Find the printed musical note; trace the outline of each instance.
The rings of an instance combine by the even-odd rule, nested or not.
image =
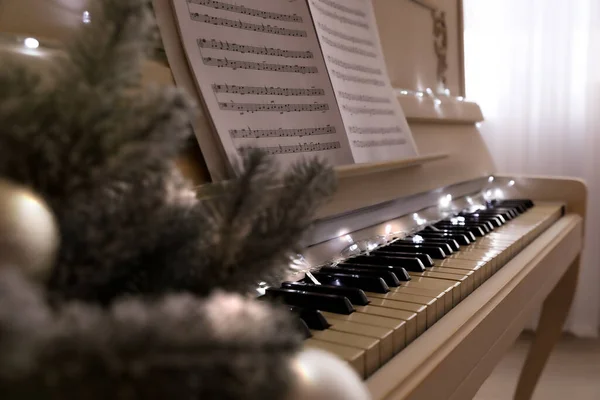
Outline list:
[[[319,27],[319,28],[331,35],[338,38],[343,39],[356,44],[361,44],[369,46],[374,46],[373,42],[369,40],[349,35],[346,34],[333,29],[320,22],[316,23]]]
[[[352,82],[365,84],[377,86],[385,86],[385,82],[376,79],[364,78],[352,75],[344,74],[332,69],[331,71],[333,75],[342,80]]]
[[[249,86],[242,86],[222,84],[212,84],[213,92],[218,93],[236,94],[245,95],[264,95],[287,96],[324,96],[326,92],[322,89],[310,88],[311,89],[297,88],[265,87]]]
[[[361,65],[352,63],[348,63],[331,56],[327,56],[328,60],[333,64],[341,67],[345,69],[372,74],[377,75],[381,75],[382,73],[380,69],[368,67]]]
[[[361,10],[356,9],[345,6],[335,2],[331,0],[320,0],[318,1],[340,11],[341,11],[360,17],[364,18],[366,17],[366,13]]]
[[[340,50],[355,54],[356,54],[372,58],[377,58],[377,56],[374,52],[367,51],[357,47],[349,46],[343,44],[332,40],[321,34],[321,39],[327,44]]]
[[[362,148],[367,148],[387,146],[403,145],[407,143],[406,139],[385,139],[380,141],[374,140],[363,141],[359,140],[353,140],[352,142],[355,147]]]
[[[236,52],[263,55],[274,56],[288,58],[296,58],[311,59],[314,57],[312,52],[308,51],[296,51],[273,48],[258,46],[240,45],[240,44],[224,42],[215,40],[198,39],[197,41],[200,48],[206,48]]]
[[[313,1],[311,1],[314,7],[318,10],[323,14],[329,17],[342,23],[362,28],[368,30],[370,26],[366,22],[362,22],[347,18],[336,13],[325,9],[320,6]]]
[[[351,114],[361,114],[373,116],[374,115],[394,115],[394,110],[390,109],[362,108],[364,107],[355,107],[344,105],[342,107],[343,110],[348,112]]]
[[[190,13],[191,19],[196,22],[207,23],[218,26],[222,26],[239,29],[263,33],[286,36],[299,37],[306,37],[308,33],[304,30],[298,30],[282,28],[275,26],[260,24],[256,24],[233,20],[225,18],[215,17],[206,14]]]
[[[242,61],[223,59],[218,58],[204,57],[202,60],[205,65],[223,68],[230,68],[234,70],[240,69],[264,71],[285,72],[307,74],[316,74],[318,71],[316,67],[310,66],[304,66],[280,64],[276,64],[256,62]]]
[[[338,91],[339,97],[347,100],[354,101],[374,103],[384,103],[388,104],[391,103],[390,99],[386,97],[381,97],[371,96],[359,94],[353,94],[342,91]]]
[[[281,104],[267,103],[263,104],[259,103],[238,103],[232,102],[228,103],[224,102],[220,102],[218,107],[222,110],[229,111],[252,112],[279,112],[283,114],[285,112],[302,112],[325,111],[329,110],[329,106],[325,103],[305,104]]]
[[[385,134],[404,133],[400,126],[384,127],[363,127],[351,126],[347,129],[349,133],[358,134]]]
[[[237,5],[220,1],[208,0],[188,0],[189,3],[210,7],[215,9],[228,11],[266,19],[278,20],[281,21],[302,23],[303,19],[299,16],[295,15],[282,14],[273,12],[269,12]]]
[[[309,143],[304,143],[296,145],[283,145],[262,147],[248,146],[238,148],[238,152],[243,154],[252,149],[259,149],[271,155],[295,153],[310,152],[314,152],[338,149],[341,147],[340,141],[335,142]]]
[[[283,128],[275,129],[235,129],[229,130],[230,136],[235,139],[248,138],[258,138],[281,137],[296,137],[313,136],[329,134],[334,134],[337,132],[335,127],[329,126],[324,127],[291,129],[281,129]]]

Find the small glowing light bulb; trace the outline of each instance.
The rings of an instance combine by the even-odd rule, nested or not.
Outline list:
[[[472,198],[471,197],[467,197],[466,199],[469,204],[472,205],[473,205],[474,202]]]
[[[444,95],[449,96],[451,95],[451,93],[449,89],[447,88],[446,87],[443,91]]]
[[[416,96],[420,98],[424,97],[424,93],[419,91],[420,92],[416,92]]]
[[[439,203],[440,206],[444,208],[446,208],[450,206],[452,200],[452,196],[449,194],[446,195],[440,198]]]
[[[482,123],[480,122],[478,122],[475,124],[477,128],[480,128],[482,125]]]
[[[515,181],[514,180],[510,180],[508,184],[509,187],[511,187],[515,185]]]
[[[82,20],[84,24],[89,24],[91,21],[91,17],[89,11],[84,11],[82,15]]]
[[[434,102],[435,105],[437,106],[441,105],[442,101],[439,99],[435,99]]]
[[[433,93],[432,89],[430,88],[426,88],[426,90],[425,90],[428,95],[432,95]]]
[[[493,182],[495,178],[493,177],[495,176],[491,176],[488,178],[488,182],[490,183]]]
[[[400,93],[402,95],[408,95],[408,91],[406,90],[401,90]]]
[[[414,244],[415,243],[420,243],[424,242],[424,238],[423,237],[419,235],[415,235],[412,240]]]
[[[349,235],[345,235],[344,238],[347,242],[352,243],[353,243],[353,240],[351,236]]]
[[[456,99],[460,102],[464,101],[464,97],[462,96],[458,96]]]
[[[24,40],[24,46],[30,49],[36,49],[38,48],[40,44],[38,40],[34,38],[29,37]]]

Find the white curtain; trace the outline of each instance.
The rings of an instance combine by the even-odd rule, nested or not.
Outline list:
[[[566,329],[576,335],[584,337],[597,337],[600,318],[600,71],[600,0],[464,0],[465,20],[465,61],[467,98],[479,102],[486,120],[480,128],[501,172],[506,172],[581,177],[587,181],[589,192],[587,225],[583,264],[576,299],[571,311]]]

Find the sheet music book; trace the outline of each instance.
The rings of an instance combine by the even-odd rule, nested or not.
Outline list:
[[[183,51],[203,103],[210,117],[226,158],[232,163],[249,148],[260,148],[276,157],[285,165],[308,155],[320,156],[335,165],[393,160],[416,156],[416,149],[407,122],[393,91],[386,70],[371,1],[361,0],[169,0]],[[170,53],[168,40],[165,45],[168,57]]]

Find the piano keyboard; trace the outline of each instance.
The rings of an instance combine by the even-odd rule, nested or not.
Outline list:
[[[322,266],[312,273],[319,284],[308,278],[295,282],[284,282],[280,286],[266,289],[264,298],[285,303],[298,318],[299,326],[305,331],[305,346],[326,350],[346,360],[365,380],[404,348],[409,345],[475,290],[563,214],[563,206],[555,203],[535,204],[529,200],[505,200],[490,204],[484,209],[459,213],[428,226],[408,236],[396,238],[371,250],[334,263]]]

